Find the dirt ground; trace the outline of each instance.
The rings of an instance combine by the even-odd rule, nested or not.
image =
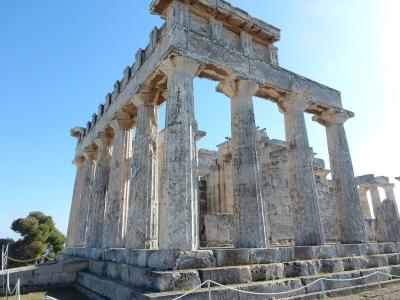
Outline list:
[[[70,288],[67,289],[56,289],[50,290],[43,292],[30,293],[26,295],[21,295],[21,300],[43,300],[46,294],[47,295],[53,297],[60,300],[88,300],[90,299],[80,293],[74,289]],[[5,297],[0,297],[0,300],[14,300],[16,296],[9,296],[8,299]]]

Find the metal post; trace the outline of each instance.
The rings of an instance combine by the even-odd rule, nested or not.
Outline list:
[[[320,278],[321,287],[323,295],[323,298],[326,299],[327,299],[327,296],[325,291],[324,280],[323,278]]]
[[[208,281],[208,296],[209,300],[212,300],[211,292],[210,281]]]

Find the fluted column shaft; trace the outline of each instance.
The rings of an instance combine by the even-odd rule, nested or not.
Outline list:
[[[105,210],[102,247],[105,248],[123,248],[125,245],[127,200],[128,196],[127,193],[129,188],[128,181],[128,176],[130,164],[131,134],[132,122],[131,117],[128,113],[120,112],[116,118],[110,124],[114,131],[113,146],[112,155],[110,165],[109,179]]]
[[[89,212],[89,208],[91,200],[91,196],[95,169],[96,149],[92,147],[90,149],[86,150],[83,154],[85,157],[82,186],[81,191],[79,207],[77,217],[78,217],[77,224],[77,231],[75,243],[76,246],[84,247],[86,243],[86,237],[88,225]]]
[[[330,111],[314,118],[326,127],[327,140],[334,192],[333,193],[336,205],[338,226],[341,243],[364,243],[368,240],[362,211],[354,175],[353,167],[345,131],[343,124],[350,117],[350,113],[346,111]]]
[[[288,181],[293,217],[293,222],[295,234],[295,244],[301,246],[324,245],[324,236],[321,222],[315,178],[312,160],[312,155],[309,144],[305,121],[304,112],[308,105],[307,102],[300,97],[294,94],[286,97],[281,104],[281,109],[284,113],[287,151],[288,155],[288,170],[289,174]]]
[[[73,162],[77,167],[74,186],[70,212],[68,227],[66,245],[68,247],[75,246],[75,237],[77,233],[77,217],[79,206],[80,197],[82,185],[83,173],[84,157],[77,157]]]
[[[156,107],[149,103],[140,102],[138,106],[136,134],[133,144],[134,151],[133,156],[133,164],[130,193],[128,215],[127,236],[125,246],[129,249],[153,249],[157,247],[158,243],[158,178],[157,169],[158,165],[156,149],[158,124],[158,111]]]
[[[257,154],[257,132],[252,98],[259,88],[258,84],[249,80],[237,79],[223,82],[220,86],[221,91],[231,98],[231,123],[232,145],[232,157],[233,207],[233,213],[234,231],[233,238],[234,246],[238,248],[263,248],[267,246],[268,242],[265,218],[265,210],[261,187]]]
[[[102,132],[95,140],[95,142],[98,147],[96,167],[96,171],[94,176],[91,203],[89,210],[89,215],[88,230],[86,242],[86,246],[92,248],[102,248],[103,228],[104,221],[105,201],[109,180],[111,153],[111,145],[112,135],[108,132]]]
[[[162,223],[158,226],[163,227],[159,240],[159,249],[175,249],[188,250],[197,249],[199,245],[198,222],[198,205],[196,196],[197,182],[196,148],[195,137],[197,126],[195,119],[194,110],[193,80],[200,65],[196,61],[183,57],[174,57],[164,62],[161,69],[168,75],[168,87],[166,109],[165,131],[163,188],[162,207],[165,211],[160,212]]]

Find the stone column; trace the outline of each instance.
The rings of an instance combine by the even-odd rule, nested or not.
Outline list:
[[[395,204],[392,200],[385,199],[381,204],[378,210],[376,220],[377,242],[400,242],[400,222],[399,222]]]
[[[127,112],[119,112],[115,118],[110,124],[114,132],[113,147],[110,165],[109,179],[105,210],[102,247],[105,248],[123,248],[125,245],[126,223],[127,197],[127,176],[130,163],[129,153],[131,141],[131,129],[133,125],[132,117]]]
[[[93,145],[86,148],[83,154],[85,158],[80,200],[78,212],[77,217],[78,217],[77,224],[77,230],[75,242],[76,246],[84,247],[86,244],[86,238],[88,223],[89,213],[89,209],[91,197],[93,183],[93,179],[95,170],[95,164],[97,148]]]
[[[234,230],[233,239],[235,247],[240,248],[263,248],[267,246],[268,242],[265,218],[265,209],[262,195],[258,163],[257,152],[257,133],[255,121],[252,97],[258,90],[258,84],[250,80],[239,79],[235,80],[228,80],[220,84],[219,89],[226,95],[231,98],[231,121],[232,143],[232,165],[233,197],[234,207],[233,216]]]
[[[194,111],[193,80],[199,68],[199,64],[191,59],[180,56],[167,59],[161,67],[163,72],[168,76],[168,87],[166,109],[164,154],[163,159],[164,172],[163,177],[163,189],[162,206],[166,210],[161,212],[163,223],[158,225],[164,229],[159,239],[159,249],[173,249],[190,250],[197,249],[199,245],[199,238],[197,222],[198,214],[198,205],[196,196],[197,182],[196,148],[195,139],[197,128]]]
[[[288,158],[288,173],[289,171],[288,183],[292,209],[293,213],[293,222],[295,233],[295,244],[299,246],[324,245],[324,236],[321,221],[316,184],[312,159],[312,152],[310,149],[305,121],[304,112],[308,105],[307,101],[299,95],[291,94],[285,98],[280,107],[284,114],[287,150]]]
[[[380,207],[381,203],[380,195],[379,192],[378,185],[374,184],[370,184],[372,185],[369,185],[370,192],[372,205],[373,210],[375,219],[376,219],[378,212],[378,208]]]
[[[77,217],[79,206],[80,197],[82,185],[84,160],[84,156],[77,156],[73,162],[77,168],[74,186],[70,212],[68,227],[67,235],[66,246],[69,247],[75,246],[74,241],[75,243],[75,238],[77,231]]]
[[[358,189],[359,196],[362,210],[363,212],[364,218],[368,219],[372,219],[371,211],[369,205],[367,194],[369,188],[364,186],[360,186]]]
[[[134,141],[133,147],[135,150],[133,154],[133,167],[132,172],[128,214],[127,236],[125,246],[129,249],[155,249],[158,245],[158,187],[157,156],[156,149],[158,125],[158,109],[149,101],[154,100],[155,96],[153,92],[147,92],[136,95],[135,104],[138,110],[137,117],[136,135]]]
[[[395,197],[394,190],[394,186],[396,185],[389,183],[388,183],[383,186],[385,193],[387,201],[388,200],[393,201],[394,205],[395,205],[395,209],[397,217],[399,217],[399,212],[397,204]]]
[[[93,185],[92,196],[89,214],[88,231],[86,242],[87,247],[92,248],[102,248],[103,229],[105,205],[105,201],[109,180],[111,153],[112,130],[109,128],[99,134],[95,141],[98,148],[96,167],[96,171],[94,176]]]
[[[334,192],[333,192],[336,205],[338,226],[340,239],[342,243],[364,243],[368,241],[366,229],[358,193],[349,149],[343,124],[348,118],[352,117],[352,113],[341,109],[333,109],[312,118],[326,127],[328,147]]]

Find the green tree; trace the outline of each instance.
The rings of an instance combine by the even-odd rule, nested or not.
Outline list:
[[[31,212],[27,217],[18,219],[13,222],[11,226],[12,230],[20,234],[23,237],[10,245],[10,256],[16,259],[21,260],[40,259],[42,255],[44,255],[53,258],[64,249],[65,238],[63,235],[55,226],[52,217],[46,215],[41,212]]]

